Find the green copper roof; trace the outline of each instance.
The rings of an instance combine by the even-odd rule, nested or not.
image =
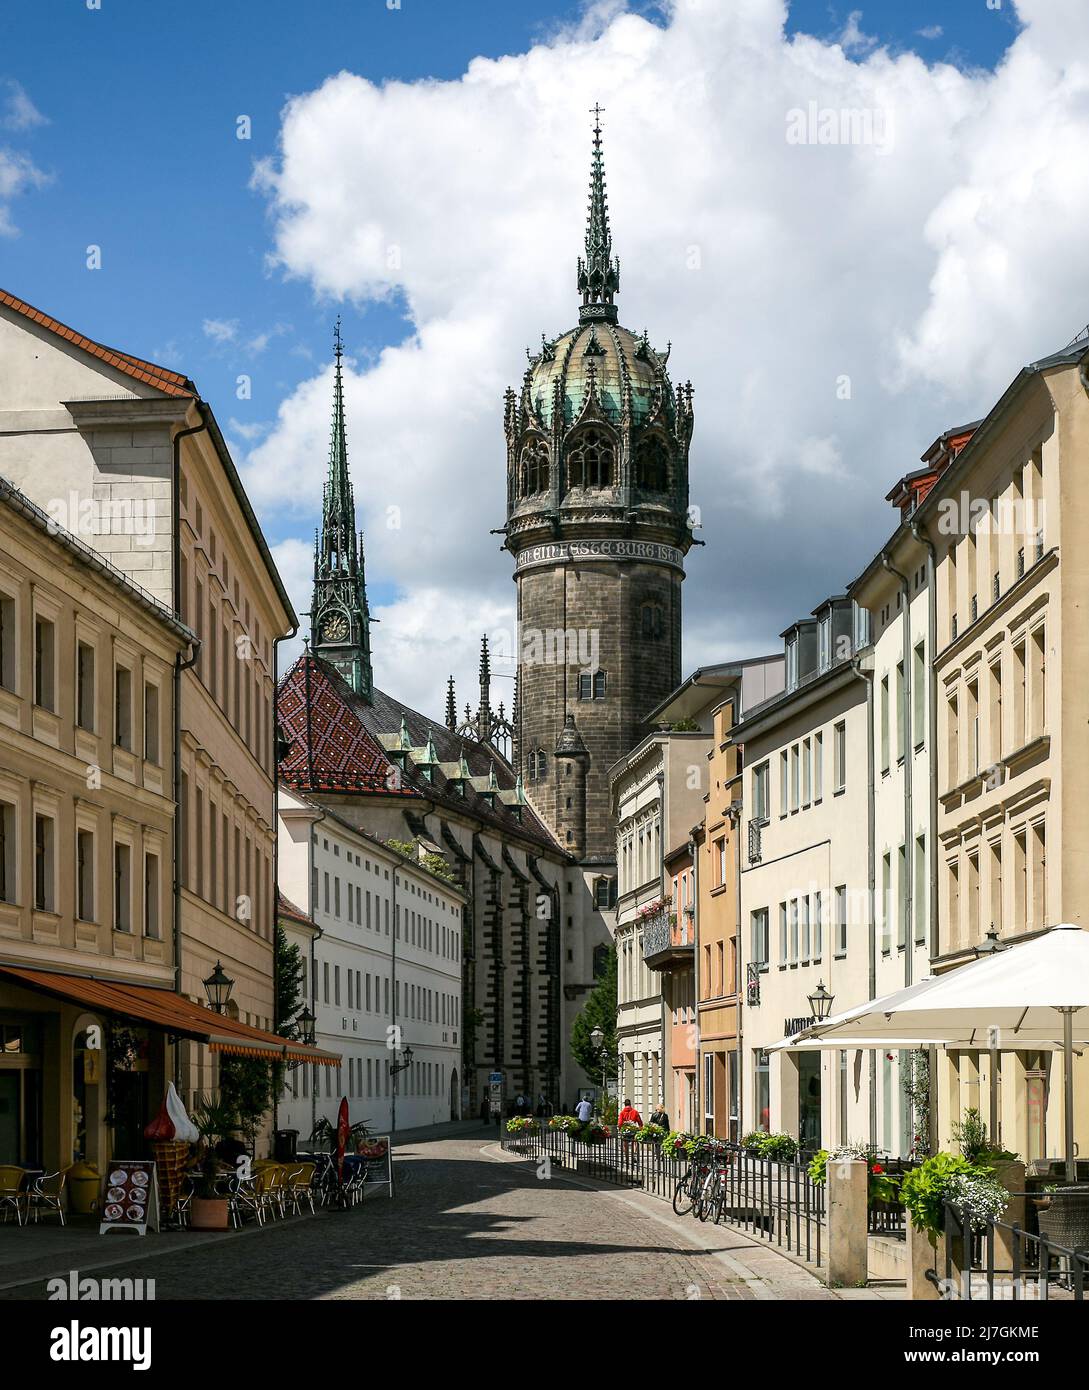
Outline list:
[[[552,425],[555,385],[562,382],[564,424],[571,424],[582,410],[593,380],[606,418],[619,423],[623,412],[625,381],[630,388],[632,422],[638,426],[652,413],[659,391],[664,394],[667,411],[672,409],[672,390],[665,367],[669,352],[659,353],[650,347],[645,334],[638,336],[618,324],[582,324],[554,341],[551,353],[538,356],[531,365],[528,384],[531,403],[546,425]]]

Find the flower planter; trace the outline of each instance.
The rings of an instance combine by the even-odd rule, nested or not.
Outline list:
[[[190,1228],[197,1230],[228,1230],[228,1203],[226,1198],[202,1198],[193,1196],[190,1207]]]

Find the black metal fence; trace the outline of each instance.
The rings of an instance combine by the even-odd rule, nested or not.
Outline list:
[[[943,1294],[951,1298],[972,1301],[1004,1300],[1017,1301],[1084,1300],[1089,1274],[1089,1249],[1066,1246],[1051,1238],[1016,1224],[989,1219],[982,1230],[973,1230],[967,1215],[948,1202],[945,1206],[945,1250]]]
[[[715,1212],[725,1220],[811,1264],[819,1265],[825,1257],[825,1187],[813,1182],[804,1163],[777,1163],[742,1150],[732,1152],[721,1168],[722,1195]],[[546,1161],[601,1181],[637,1188],[669,1202],[689,1167],[689,1159],[667,1156],[656,1142],[641,1143],[612,1137],[599,1144],[587,1144],[567,1133],[545,1129],[501,1134],[503,1149],[539,1163]]]

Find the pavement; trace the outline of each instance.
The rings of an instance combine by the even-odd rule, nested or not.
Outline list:
[[[62,1233],[52,1228],[0,1226],[0,1299],[41,1299],[48,1276],[108,1268],[108,1277],[154,1279],[156,1300],[366,1299],[535,1300],[827,1300],[885,1297],[883,1290],[829,1290],[802,1266],[729,1226],[702,1226],[688,1217],[679,1219],[662,1200],[555,1172],[539,1176],[537,1164],[501,1151],[493,1130],[476,1126],[453,1136],[413,1139],[399,1134],[395,1151],[396,1195],[392,1201],[381,1188],[350,1213],[322,1212],[237,1232],[98,1237],[97,1226]]]

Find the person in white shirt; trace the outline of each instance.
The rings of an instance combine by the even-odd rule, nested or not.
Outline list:
[[[576,1107],[576,1116],[581,1123],[585,1124],[591,1119],[593,1112],[593,1107],[591,1101],[584,1096],[578,1103]]]

